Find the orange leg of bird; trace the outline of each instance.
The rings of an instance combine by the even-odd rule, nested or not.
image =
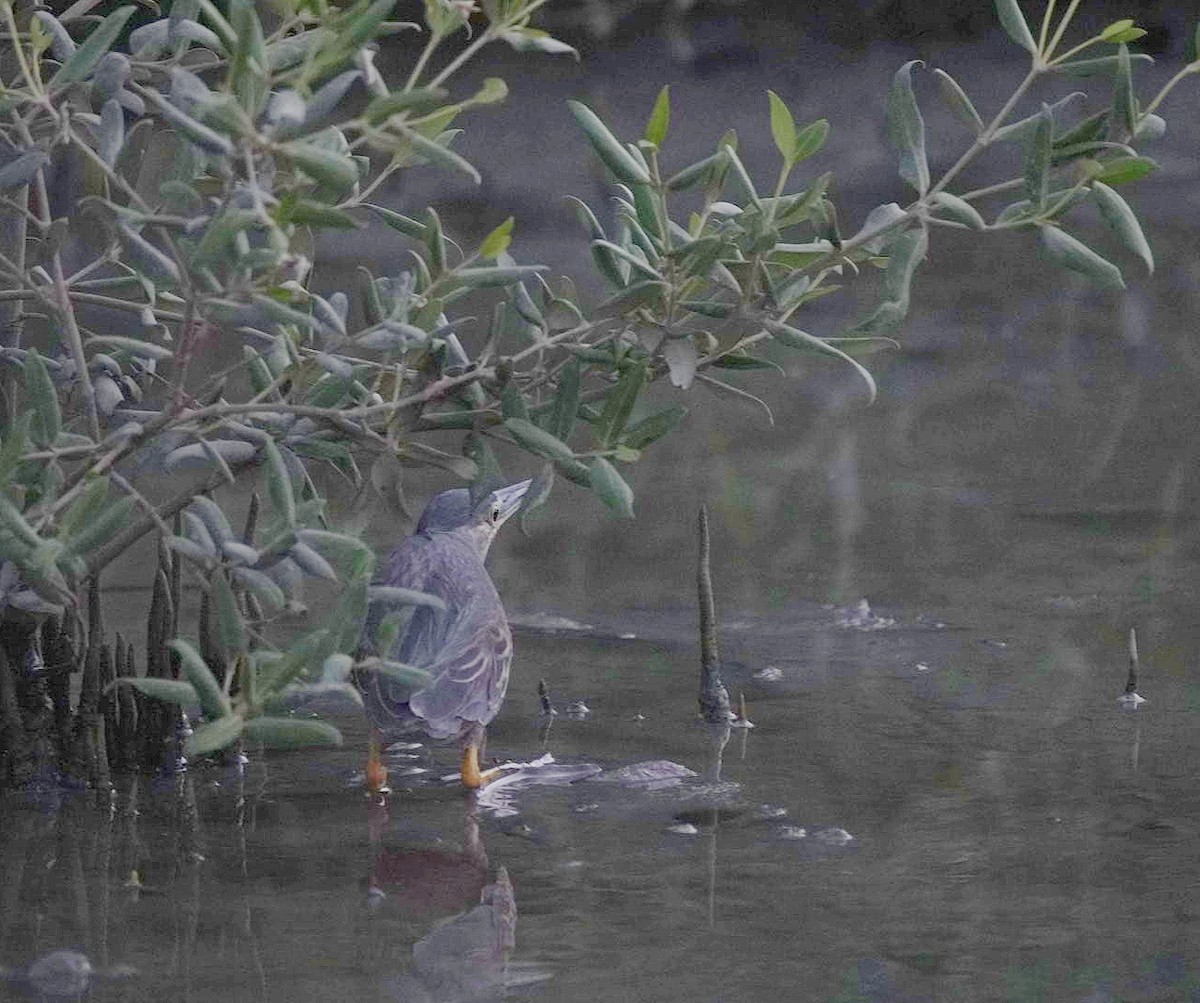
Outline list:
[[[368,760],[365,772],[368,792],[373,795],[378,795],[387,791],[388,771],[381,758],[382,739],[380,733],[373,727],[370,732],[368,748]]]
[[[498,775],[501,771],[497,769],[480,770],[479,759],[479,746],[469,743],[464,749],[460,773],[463,785],[470,789],[477,789]]]

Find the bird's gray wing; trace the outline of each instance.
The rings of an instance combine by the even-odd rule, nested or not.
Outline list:
[[[428,606],[399,605],[386,601],[374,601],[369,606],[360,641],[360,654],[378,654],[387,659],[430,670],[437,652],[443,647],[456,617],[456,611],[443,612]],[[427,541],[412,537],[388,557],[375,580],[375,584],[394,585],[425,592],[447,599],[444,577],[440,572]],[[416,724],[409,707],[411,689],[379,673],[369,673],[358,680],[368,715],[384,731],[403,731]],[[384,620],[392,613],[400,614],[400,629],[395,643],[385,652],[378,651],[377,638],[379,629]]]
[[[428,668],[435,678],[431,684],[410,698],[411,710],[425,720],[427,729],[432,736],[445,738],[459,734],[463,720],[487,725],[498,712],[506,693],[512,657],[512,637],[502,606],[497,601],[473,607],[453,622],[443,645]]]

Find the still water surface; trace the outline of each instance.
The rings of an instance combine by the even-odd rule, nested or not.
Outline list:
[[[346,716],[344,750],[252,757],[245,772],[199,764],[186,779],[196,822],[166,780],[124,786],[111,814],[75,798],[56,805],[14,797],[0,803],[0,995],[36,999],[28,966],[58,948],[87,953],[93,1000],[630,1000],[1183,1000],[1200,998],[1200,679],[1196,672],[1196,382],[1194,234],[1161,227],[1164,268],[1125,299],[1069,287],[999,241],[973,256],[948,243],[929,271],[903,351],[875,358],[881,402],[864,410],[851,376],[782,357],[790,378],[746,382],[775,407],[777,426],[696,396],[688,429],[634,471],[640,518],[620,525],[568,488],[528,538],[507,532],[494,562],[503,595],[521,620],[510,699],[490,731],[492,756],[599,764],[601,778],[516,793],[517,813],[498,817],[438,778],[453,765],[422,750],[397,750],[387,812],[369,806],[354,781],[365,741],[362,722]],[[754,730],[732,734],[716,778],[713,738],[693,720],[697,665],[691,592],[695,506],[704,499],[713,513],[715,573],[730,687],[745,694]],[[629,765],[665,759],[698,774],[666,790],[603,781]],[[1137,625],[1146,705],[1133,715],[1116,710],[1125,679],[1124,633]],[[538,719],[537,679],[546,678],[560,710],[581,699],[592,711],[585,719]],[[143,596],[111,610],[111,627],[138,628]],[[378,520],[368,531],[382,547],[397,529]]]

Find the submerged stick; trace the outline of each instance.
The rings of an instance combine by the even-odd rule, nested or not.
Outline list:
[[[715,607],[711,576],[708,522],[706,508],[702,505],[699,515],[698,599],[701,658],[701,675],[699,697],[700,712],[704,720],[710,723],[727,723],[730,719],[730,700],[720,675],[720,659],[717,641]]]
[[[1136,629],[1131,627],[1129,633],[1128,643],[1129,661],[1129,673],[1125,689],[1126,694],[1135,694],[1137,687],[1137,676],[1139,665],[1139,660],[1136,633]]]

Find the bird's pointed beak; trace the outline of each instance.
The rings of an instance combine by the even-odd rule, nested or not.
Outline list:
[[[500,515],[496,525],[501,525],[519,510],[523,499],[533,480],[525,480],[508,486],[497,489],[493,494],[500,504]]]

